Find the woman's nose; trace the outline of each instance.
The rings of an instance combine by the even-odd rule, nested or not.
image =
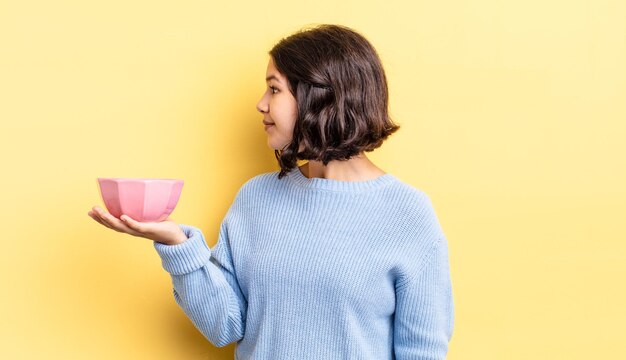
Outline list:
[[[264,113],[268,111],[266,109],[267,107],[268,106],[261,101],[258,103],[257,103],[256,107],[259,112]]]
[[[262,97],[259,100],[256,105],[257,110],[262,113],[265,113],[269,111],[269,106],[268,102],[266,98],[266,93],[264,93]]]

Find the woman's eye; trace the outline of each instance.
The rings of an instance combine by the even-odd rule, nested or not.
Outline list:
[[[276,92],[273,92],[278,90],[274,87],[273,86],[269,86],[269,87],[274,95],[275,93]]]

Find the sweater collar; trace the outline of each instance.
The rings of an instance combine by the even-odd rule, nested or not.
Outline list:
[[[307,178],[301,171],[298,166],[296,166],[288,172],[288,178],[301,187],[316,189],[322,189],[343,192],[355,192],[370,191],[391,183],[398,179],[390,173],[386,173],[376,178],[363,181],[346,181],[313,177],[315,178]]]

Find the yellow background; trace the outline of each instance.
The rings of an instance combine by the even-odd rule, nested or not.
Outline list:
[[[623,0],[542,1],[333,1],[294,2],[98,1],[0,1],[0,127],[2,246],[0,264],[2,277],[0,359],[232,359],[235,345],[217,349],[205,340],[175,303],[170,282],[150,241],[107,230],[86,215],[93,205],[103,206],[95,179],[99,177],[156,177],[185,179],[185,186],[172,220],[201,227],[210,246],[217,242],[218,226],[240,186],[254,175],[278,169],[255,107],[264,90],[268,50],[281,38],[308,24],[340,23],[363,33],[379,51],[389,79],[391,115],[403,128],[369,156],[378,166],[430,195],[449,242],[456,318],[448,359],[625,359],[626,286],[626,4]]]

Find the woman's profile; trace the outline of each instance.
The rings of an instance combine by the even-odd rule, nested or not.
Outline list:
[[[236,343],[235,359],[445,359],[454,326],[454,310],[447,241],[428,195],[379,168],[364,154],[381,146],[385,139],[400,128],[389,118],[387,81],[380,59],[372,45],[361,34],[345,26],[325,24],[303,29],[281,40],[271,49],[265,77],[267,88],[255,107],[261,115],[257,124],[264,127],[269,147],[274,150],[279,170],[254,176],[241,186],[221,223],[217,243],[209,249],[199,228],[174,222],[142,223],[129,219],[118,220],[98,208],[88,214],[100,223],[115,230],[151,239],[166,271],[171,275],[175,300],[201,333],[216,347]],[[299,166],[297,160],[309,160]]]

